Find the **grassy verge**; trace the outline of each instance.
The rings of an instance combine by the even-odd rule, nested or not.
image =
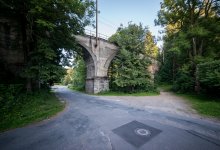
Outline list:
[[[133,93],[129,93],[117,92],[110,91],[106,92],[103,92],[95,95],[106,96],[154,96],[159,95],[159,92],[143,92]]]
[[[200,95],[188,94],[177,94],[177,95],[182,97],[190,102],[195,110],[197,110],[197,112],[203,115],[213,117],[220,119],[220,99],[216,98],[212,98],[207,96]]]
[[[157,91],[153,92],[154,91],[150,92],[146,92],[130,93],[116,92],[114,91],[105,91],[107,92],[103,92],[96,94],[92,94],[90,95],[105,96],[155,96],[161,94]],[[74,91],[81,92],[81,93],[85,93],[86,92],[81,89],[74,88],[72,87],[67,87],[70,89]]]
[[[22,94],[15,100],[14,104],[9,107],[6,109],[2,109],[0,119],[1,119],[0,124],[0,132],[10,129],[18,127],[21,127],[34,122],[40,121],[44,119],[48,118],[63,110],[65,104],[60,102],[55,96],[54,93],[50,92],[46,90],[47,91],[42,91],[30,94]]]
[[[220,119],[220,99],[218,98],[208,97],[210,96],[204,95],[189,94],[183,93],[185,94],[174,93],[174,94],[183,98],[192,104],[192,107],[200,114],[205,116],[214,117]],[[163,91],[171,91],[172,87],[172,85],[168,84],[163,84],[159,86],[159,89]]]
[[[163,83],[159,85],[158,88],[159,91],[163,91],[168,92],[172,90],[172,85],[171,84]]]

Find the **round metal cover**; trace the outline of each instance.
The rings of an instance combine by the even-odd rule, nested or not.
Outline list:
[[[135,128],[135,132],[137,135],[144,136],[150,136],[151,132],[149,130],[141,128],[137,128],[136,130]]]

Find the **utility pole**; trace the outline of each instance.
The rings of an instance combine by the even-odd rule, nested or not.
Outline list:
[[[96,0],[96,47],[98,44],[98,0]]]

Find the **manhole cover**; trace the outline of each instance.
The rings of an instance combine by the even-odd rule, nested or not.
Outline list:
[[[131,144],[135,146],[135,147],[139,147],[141,146],[157,135],[161,132],[161,130],[154,128],[144,124],[137,121],[133,121],[129,123],[128,123],[117,128],[111,131],[118,135],[126,141]]]
[[[135,128],[135,132],[137,135],[146,136],[150,136],[151,132],[149,130],[141,128],[137,128],[136,130]]]

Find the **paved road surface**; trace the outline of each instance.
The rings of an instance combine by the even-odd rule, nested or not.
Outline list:
[[[214,122],[186,117],[181,117],[176,114],[170,114],[160,111],[150,111],[136,108],[119,103],[116,101],[105,101],[100,97],[88,95],[70,91],[66,87],[56,86],[55,89],[57,95],[63,100],[67,101],[67,106],[66,110],[54,118],[26,127],[20,128],[5,132],[0,134],[0,150],[113,150],[137,150],[135,149],[145,150],[220,150],[220,125]]]

